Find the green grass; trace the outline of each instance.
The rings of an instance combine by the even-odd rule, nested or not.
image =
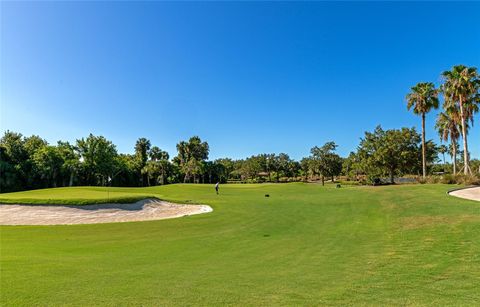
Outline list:
[[[221,196],[215,196],[213,186],[195,185],[175,185],[140,189],[110,188],[110,198],[120,199],[152,196],[173,201],[209,204],[215,209],[212,213],[161,221],[109,224],[58,226],[1,226],[1,289],[0,306],[62,305],[106,305],[113,306],[136,305],[205,305],[252,305],[407,305],[474,305],[480,301],[480,203],[451,197],[444,193],[452,186],[440,185],[409,185],[378,187],[347,187],[339,189],[312,184],[221,185]],[[106,188],[85,188],[41,190],[0,195],[0,201],[40,203],[88,203],[106,200]]]

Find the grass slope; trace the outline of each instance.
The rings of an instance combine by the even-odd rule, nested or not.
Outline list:
[[[222,185],[220,197],[214,194],[213,186],[195,185],[176,185],[137,189],[111,188],[110,197],[122,198],[152,196],[172,201],[210,204],[214,209],[212,213],[170,220],[130,223],[60,226],[1,226],[1,289],[0,306],[61,305],[256,305],[317,305],[321,304],[390,305],[471,305],[480,301],[480,203],[451,197],[444,193],[451,187],[440,185],[418,185],[375,187],[351,187],[338,189],[305,184],[266,185]],[[43,190],[1,195],[1,199],[46,203],[99,201],[105,198],[105,188],[80,188]]]

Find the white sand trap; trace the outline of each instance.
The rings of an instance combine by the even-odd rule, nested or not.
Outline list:
[[[138,221],[156,220],[174,218],[185,216],[205,213],[213,211],[212,207],[205,205],[196,205],[174,204],[154,199],[146,199],[132,204],[105,204],[74,206],[72,205],[20,205],[0,204],[0,225],[59,225],[82,224],[108,223]]]
[[[457,190],[453,191],[449,193],[450,195],[458,197],[467,199],[472,200],[480,201],[480,186],[478,187],[473,187]]]

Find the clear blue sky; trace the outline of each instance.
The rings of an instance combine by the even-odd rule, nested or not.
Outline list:
[[[59,139],[73,141],[91,133],[105,136],[116,144],[120,152],[132,152],[136,138],[145,137],[174,156],[176,142],[197,134],[210,143],[212,159],[225,156],[240,158],[263,152],[285,152],[297,159],[308,155],[311,147],[332,140],[336,141],[342,156],[355,149],[364,132],[380,124],[385,128],[420,127],[420,119],[406,110],[405,96],[411,86],[420,81],[440,82],[439,74],[457,64],[480,67],[480,3],[304,3],[247,3],[63,2],[26,3],[1,2],[1,133],[8,129],[28,135],[37,134],[54,143]],[[470,148],[475,157],[480,157],[480,128],[478,121],[470,135]],[[433,128],[436,113],[427,116],[427,137],[439,140]]]

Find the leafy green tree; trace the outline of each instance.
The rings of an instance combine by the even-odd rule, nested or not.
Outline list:
[[[64,161],[60,152],[57,147],[53,146],[44,146],[35,151],[33,155],[33,159],[35,167],[41,176],[42,179],[46,179],[47,182],[51,182],[51,186],[56,187],[57,185],[57,179],[61,171]]]
[[[77,140],[76,148],[78,148],[78,152],[80,156],[81,166],[85,174],[85,179],[86,183],[91,184],[91,183],[105,185],[107,184],[109,179],[118,171],[118,164],[116,147],[113,143],[102,136],[95,136],[91,133],[86,139],[84,138]]]
[[[219,168],[221,171],[219,174],[219,181],[223,182],[227,182],[230,178],[231,174],[235,169],[236,168],[236,164],[232,159],[228,158],[223,158],[215,160],[215,163],[222,166]]]
[[[335,152],[337,145],[333,142],[326,142],[323,146],[319,147],[316,146],[311,149],[311,153],[312,157],[311,167],[313,167],[315,173],[320,174],[321,178],[322,185],[324,185],[324,179],[326,176],[331,177],[333,182],[335,176],[341,173],[341,160],[339,156]]]
[[[7,156],[6,150],[4,146],[0,144],[0,192],[9,192],[17,190],[22,188],[20,181],[18,177],[18,173],[15,168],[15,166],[8,155]]]
[[[419,83],[411,88],[411,92],[407,96],[407,107],[409,110],[413,107],[413,112],[418,115],[421,115],[422,121],[422,162],[423,178],[427,177],[426,176],[426,161],[425,128],[425,117],[428,112],[433,109],[437,109],[439,104],[438,95],[438,91],[435,87],[433,83],[427,82],[423,83]]]
[[[311,165],[312,164],[311,157],[303,157],[300,162],[300,166],[304,181],[307,181],[310,176],[312,168]]]
[[[480,102],[480,77],[475,67],[467,67],[463,65],[458,65],[453,67],[451,71],[444,71],[442,75],[444,82],[441,88],[445,98],[446,105],[446,109],[456,108],[458,107],[460,115],[460,123],[463,142],[464,160],[464,175],[471,173],[469,165],[467,130],[467,125],[468,121],[473,121],[473,117],[476,112],[478,112],[478,105]]]
[[[61,170],[64,177],[68,179],[68,186],[72,186],[74,181],[75,176],[76,176],[80,169],[80,158],[78,153],[76,147],[72,145],[68,142],[59,141],[57,144],[57,148],[60,155],[63,161],[63,164]]]
[[[417,163],[420,150],[419,145],[421,139],[414,128],[406,128],[387,130],[383,130],[380,125],[372,132],[366,132],[364,137],[360,143],[357,154],[363,170],[370,180],[386,175],[390,177],[390,182],[394,184],[394,176],[411,171]]]
[[[121,186],[139,186],[139,182],[138,165],[135,155],[129,154],[118,154],[116,161],[116,176],[112,176],[112,185]]]
[[[286,174],[288,178],[293,177],[295,181],[297,177],[298,176],[301,169],[301,166],[299,162],[292,159],[291,159],[288,164],[287,169],[287,174]]]
[[[277,183],[279,180],[279,176],[280,174],[284,176],[288,175],[289,170],[289,166],[291,162],[291,160],[288,154],[284,153],[281,153],[276,156],[275,157],[276,164],[277,166],[276,179]]]
[[[18,186],[16,187],[7,187],[11,190],[17,190],[27,187],[27,179],[29,174],[27,172],[26,162],[29,158],[29,155],[24,146],[25,142],[22,134],[10,131],[7,130],[4,134],[0,141],[0,146],[3,148],[2,153],[5,159],[11,165],[4,164],[5,169],[9,169],[9,176],[12,180],[8,180],[11,184],[13,179],[14,177],[16,179],[14,180]],[[7,188],[5,185],[4,188]]]
[[[24,147],[28,155],[32,158],[35,153],[35,152],[44,147],[48,145],[48,142],[40,137],[41,136],[33,135],[25,138],[24,143]]]
[[[354,152],[350,152],[348,157],[343,160],[342,167],[342,171],[345,176],[347,176],[348,180],[350,180],[352,176],[353,177],[357,180],[358,180],[360,167],[359,166],[359,159],[356,153]]]

